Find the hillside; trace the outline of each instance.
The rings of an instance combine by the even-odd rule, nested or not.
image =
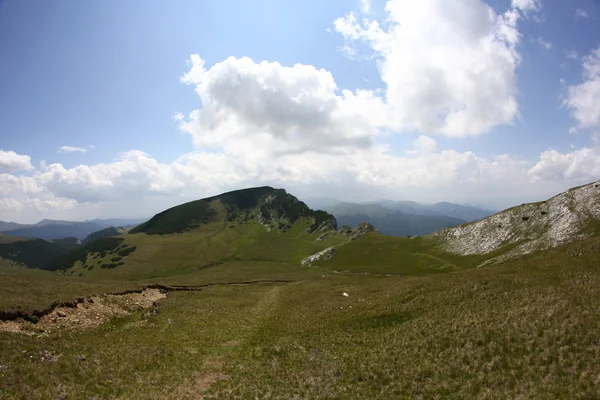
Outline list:
[[[584,239],[600,232],[600,181],[574,188],[541,202],[526,204],[511,208],[479,221],[441,230],[431,236],[441,241],[445,250],[464,255],[488,254],[503,249],[508,249],[499,259],[507,258],[549,248]]]
[[[122,228],[113,227],[109,227],[104,229],[91,233],[80,242],[85,245],[93,241],[98,239],[117,236],[127,231],[126,229]]]
[[[159,213],[146,222],[131,230],[131,233],[164,234],[180,233],[192,230],[213,222],[228,221],[232,223],[245,223],[256,218],[267,230],[276,229],[282,231],[289,229],[299,218],[305,218],[311,221],[309,229],[312,232],[324,229],[337,229],[335,218],[325,212],[312,210],[302,202],[282,189],[276,189],[269,187],[260,187],[234,191],[180,205]]]
[[[67,252],[65,248],[41,239],[21,237],[16,236],[0,235],[0,258],[2,258],[26,265],[31,268],[48,269],[53,269],[49,264],[49,261]]]

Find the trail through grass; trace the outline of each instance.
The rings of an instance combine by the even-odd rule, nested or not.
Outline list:
[[[176,399],[183,398],[327,398],[331,399],[448,398],[479,398],[566,399],[599,397],[600,316],[600,240],[595,239],[528,256],[500,265],[441,274],[395,277],[349,274],[320,274],[321,270],[305,268],[306,275],[294,283],[211,287],[199,292],[175,292],[159,302],[157,311],[143,310],[84,332],[58,332],[44,339],[0,332],[0,398],[58,398],[81,399],[94,398]],[[196,279],[208,270],[189,275],[191,281]]]

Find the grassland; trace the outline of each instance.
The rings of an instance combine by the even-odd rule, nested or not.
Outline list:
[[[348,238],[341,235],[332,235],[324,240],[317,242],[318,235],[306,233],[311,223],[306,219],[299,219],[286,233],[275,230],[268,231],[254,219],[244,222],[221,221],[205,224],[189,232],[165,235],[127,234],[112,239],[123,239],[122,246],[135,247],[136,251],[121,260],[124,264],[109,270],[98,268],[88,269],[93,265],[99,265],[110,262],[113,255],[107,253],[103,255],[96,251],[87,251],[85,259],[72,259],[74,267],[66,271],[68,275],[91,277],[106,277],[131,280],[144,279],[161,280],[168,277],[182,277],[184,283],[188,274],[205,269],[213,271],[215,267],[225,265],[231,269],[241,265],[259,265],[279,262],[283,268],[290,264],[299,265],[302,259],[327,247],[347,242]]]
[[[34,310],[42,310],[48,308],[53,302],[72,301],[78,297],[109,292],[119,292],[140,287],[141,283],[103,279],[88,279],[76,277],[63,276],[55,272],[16,266],[0,258],[0,310],[19,309],[26,312],[30,312]]]
[[[249,271],[271,274],[280,269],[296,275],[293,283],[211,287],[199,292],[172,292],[158,304],[157,311],[143,310],[86,331],[60,331],[42,338],[0,332],[0,398],[46,399],[51,398],[87,399],[92,398],[178,399],[183,398],[326,398],[330,399],[449,398],[591,399],[600,397],[600,318],[600,239],[596,238],[489,267],[461,269],[448,273],[398,277],[336,272],[327,269],[291,267],[279,262],[253,264]],[[219,268],[244,268],[241,262],[187,272],[188,282],[212,279]]]

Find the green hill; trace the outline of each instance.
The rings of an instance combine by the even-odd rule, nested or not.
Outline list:
[[[63,254],[67,251],[65,248],[41,239],[21,237],[16,236],[0,235],[0,257],[20,263],[24,264],[32,268],[47,269],[53,269],[49,264],[49,261]]]
[[[113,227],[110,227],[94,232],[88,235],[82,242],[83,245],[87,244],[95,240],[108,237],[112,237],[117,236],[125,232],[126,230],[122,228]]]
[[[313,211],[305,204],[283,190],[269,187],[258,187],[233,191],[216,196],[187,203],[171,208],[156,215],[146,222],[132,229],[130,233],[144,233],[154,235],[158,235],[186,232],[213,222],[228,221],[234,223],[245,223],[256,218],[268,229],[275,228],[283,231],[290,228],[299,218],[307,218],[311,220],[310,230],[314,231],[326,227],[329,222],[331,228],[336,229],[336,222],[332,215],[321,211]]]

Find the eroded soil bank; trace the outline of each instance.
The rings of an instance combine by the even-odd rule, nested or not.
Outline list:
[[[40,317],[37,323],[31,322],[31,317],[27,320],[21,318],[7,321],[0,321],[0,331],[5,331],[32,335],[48,333],[58,329],[85,329],[99,325],[112,318],[124,316],[136,310],[141,310],[153,306],[155,302],[166,297],[168,291],[161,289],[147,288],[137,292],[122,294],[108,294],[97,296],[91,296],[76,303],[74,307],[70,304],[57,306],[48,313]]]
[[[166,297],[168,292],[175,291],[200,291],[204,288],[212,286],[235,285],[246,285],[266,283],[289,283],[289,280],[260,280],[254,281],[219,283],[194,286],[183,286],[149,285],[141,289],[127,291],[120,293],[109,293],[101,295],[79,298],[75,301],[69,302],[55,302],[48,309],[28,313],[18,310],[0,311],[0,332],[10,332],[31,335],[45,335],[57,330],[66,329],[85,329],[100,325],[113,318],[124,316],[136,311],[140,311],[152,307],[156,307],[156,302]]]

